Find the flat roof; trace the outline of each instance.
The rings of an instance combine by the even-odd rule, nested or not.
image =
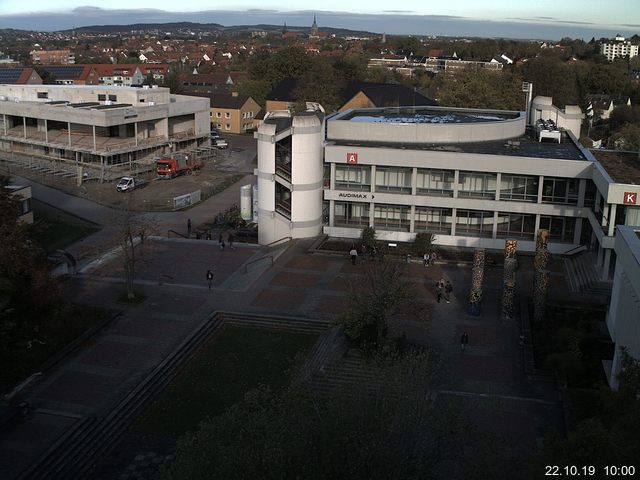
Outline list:
[[[366,142],[334,140],[329,139],[329,143],[340,145],[387,148],[413,150],[443,151],[478,154],[482,154],[536,158],[574,160],[581,160],[588,161],[581,151],[568,135],[563,133],[561,143],[551,139],[544,139],[540,142],[536,139],[535,132],[528,127],[526,133],[519,137],[507,140],[446,144],[402,143]]]
[[[603,166],[614,182],[618,183],[640,185],[640,160],[638,152],[625,152],[610,150],[602,150],[596,149],[591,151],[595,157]]]
[[[355,110],[348,112],[343,116],[333,119],[356,122],[383,123],[407,123],[411,124],[420,123],[449,124],[493,122],[519,118],[520,112],[474,111],[470,110],[466,111],[459,109],[449,109],[426,107],[397,107],[395,108],[388,108]]]

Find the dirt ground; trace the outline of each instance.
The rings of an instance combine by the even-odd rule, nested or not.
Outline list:
[[[242,175],[253,172],[256,162],[256,140],[250,135],[224,135],[229,144],[229,148],[216,152],[216,157],[206,161],[203,168],[192,175],[186,175],[168,180],[158,180],[152,171],[137,177],[149,181],[145,187],[134,191],[133,195],[116,191],[115,182],[100,183],[94,180],[86,182],[81,186],[77,186],[75,178],[67,178],[25,169],[14,168],[10,171],[1,172],[21,176],[42,184],[47,185],[80,197],[86,198],[106,206],[121,207],[130,201],[129,208],[142,211],[160,211],[172,209],[173,198],[201,190],[203,199],[209,197],[235,181]]]

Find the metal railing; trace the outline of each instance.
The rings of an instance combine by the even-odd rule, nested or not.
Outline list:
[[[172,233],[180,237],[185,238],[190,238],[185,235],[181,233],[171,229],[169,229],[167,233],[167,238],[170,238],[170,234]]]
[[[268,247],[273,246],[283,241],[291,241],[292,239],[292,237],[290,236],[286,236],[271,242],[263,246]]]
[[[268,258],[272,261],[270,266],[274,266],[274,259],[273,255],[266,255],[259,258],[249,262],[245,264],[244,269],[244,274],[248,273],[248,266],[257,262],[265,259]]]

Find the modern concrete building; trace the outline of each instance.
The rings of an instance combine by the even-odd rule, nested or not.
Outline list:
[[[620,347],[624,347],[629,354],[636,359],[640,359],[640,227],[619,226],[615,241],[615,250],[617,258],[612,290],[611,300],[607,317],[607,324],[612,341],[615,345],[615,351],[613,361],[605,366],[611,388],[615,389],[619,387],[618,375],[621,370],[621,356]]]
[[[297,188],[287,176],[295,178],[299,169],[318,170],[319,166],[310,162],[324,160],[323,231],[331,237],[358,238],[363,227],[372,225],[382,241],[409,242],[421,231],[436,234],[436,243],[444,245],[502,249],[506,238],[518,238],[520,251],[535,251],[535,233],[540,229],[549,229],[551,253],[565,253],[581,247],[596,252],[600,279],[609,280],[615,262],[614,241],[616,225],[640,223],[640,160],[617,169],[615,179],[607,172],[606,165],[615,161],[606,159],[601,163],[579,143],[581,112],[578,107],[555,108],[547,97],[537,97],[531,104],[529,121],[524,112],[422,107],[358,109],[339,113],[326,119],[326,137],[310,135],[295,128],[298,117],[288,118],[286,127],[270,126],[275,131],[269,135],[260,128],[258,138],[260,209],[266,212],[260,219],[260,231],[266,218],[269,230],[278,218],[283,228],[276,233],[261,234],[261,242],[290,234],[296,224],[288,209],[317,209],[317,196],[307,196],[307,204],[288,199]],[[299,160],[290,145],[305,144],[304,151],[325,152]],[[318,185],[316,177],[304,183]],[[285,173],[276,158],[287,166]]]
[[[157,156],[206,144],[210,141],[209,100],[205,98],[171,95],[168,88],[40,85],[0,85],[0,159],[22,162],[40,168],[57,169],[82,179],[87,176],[107,180],[123,174],[116,167],[149,166]]]

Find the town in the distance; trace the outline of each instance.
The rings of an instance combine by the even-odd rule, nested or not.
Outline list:
[[[550,40],[396,35],[324,27],[311,12],[308,26],[272,25],[227,27],[216,24],[180,23],[93,26],[53,32],[0,29],[0,429],[0,472],[3,479],[130,479],[164,480],[276,478],[351,479],[535,479],[548,477],[635,478],[640,475],[640,175],[640,36]]]

